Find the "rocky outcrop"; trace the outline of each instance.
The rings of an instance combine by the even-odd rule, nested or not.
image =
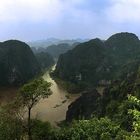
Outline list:
[[[18,85],[22,84],[35,76],[41,71],[40,67],[33,53],[28,45],[23,42],[16,40],[11,40],[7,41],[0,43],[0,86],[5,85]]]
[[[82,97],[80,97],[70,105],[69,104],[68,110],[66,114],[66,121],[70,122],[74,119],[78,119],[91,118],[92,114],[93,114],[97,111],[98,105],[98,100],[100,96],[100,95],[96,90],[93,90],[85,92],[80,96]]]

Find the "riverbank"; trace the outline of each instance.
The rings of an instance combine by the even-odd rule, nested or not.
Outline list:
[[[65,120],[67,109],[68,111],[68,106],[78,98],[79,98],[80,94],[69,94],[65,89],[61,87],[51,78],[49,73],[50,73],[51,70],[55,69],[55,66],[53,66],[52,69],[48,69],[43,75],[43,79],[51,83],[52,84],[50,90],[51,88],[52,93],[53,94],[46,99],[43,99],[33,108],[31,116],[34,118],[38,119],[42,121],[46,121],[50,122],[53,126],[57,126],[57,122],[58,123],[64,120]],[[10,102],[13,101],[17,94],[18,90],[18,88],[12,87],[6,87],[4,88],[0,88],[0,105],[5,105],[5,104]]]
[[[58,125],[56,124],[58,123],[64,120],[65,120],[67,109],[68,111],[68,106],[78,98],[79,98],[80,94],[69,94],[66,90],[61,87],[51,78],[49,72],[51,71],[49,70],[43,75],[43,79],[53,84],[52,85],[50,89],[51,89],[52,93],[53,94],[46,99],[43,99],[33,108],[32,113],[32,117],[35,118],[39,119],[39,120],[51,122],[50,123],[54,126]],[[52,70],[56,67],[55,66],[51,68],[53,69]]]

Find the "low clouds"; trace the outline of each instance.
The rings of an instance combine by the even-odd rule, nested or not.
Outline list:
[[[0,4],[0,21],[24,21],[22,20],[31,21],[36,21],[47,20],[48,22],[52,20],[53,22],[53,18],[58,18],[61,13],[62,6],[60,1],[58,0],[3,0]]]
[[[107,11],[108,17],[109,15],[110,20],[121,23],[124,23],[127,22],[125,23],[129,22],[127,23],[132,22],[130,23],[136,22],[140,22],[140,0],[111,0],[110,3],[111,1],[111,5],[112,6],[108,7]]]
[[[113,33],[122,31],[126,31],[133,32],[139,35],[140,30],[138,26],[139,26],[140,22],[140,1],[138,0],[79,0],[2,0],[0,4],[0,29],[1,31],[0,36],[0,40],[10,39],[11,38],[15,38],[23,40],[33,40],[46,38],[50,37],[65,38],[92,38],[97,37],[106,38]]]
[[[30,21],[39,21],[45,20],[48,22],[53,22],[54,20],[58,20],[62,18],[66,13],[71,14],[69,13],[73,14],[74,13],[76,15],[78,11],[78,8],[75,12],[75,10],[78,6],[79,5],[85,4],[87,2],[84,0],[3,0],[0,4],[0,21],[19,21],[23,20]]]

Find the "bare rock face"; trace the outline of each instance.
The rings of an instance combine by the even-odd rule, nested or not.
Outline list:
[[[40,67],[33,53],[28,45],[23,42],[15,40],[11,40],[7,41],[0,43],[0,86],[7,85],[19,85],[24,83],[35,76],[40,72]]]
[[[91,117],[93,113],[96,113],[93,111],[96,111],[98,107],[98,100],[100,96],[100,95],[96,90],[93,90],[86,92],[81,95],[81,97],[80,97],[74,102],[70,105],[69,104],[68,110],[66,114],[66,121],[70,122],[74,119],[81,119],[86,118],[86,119]]]

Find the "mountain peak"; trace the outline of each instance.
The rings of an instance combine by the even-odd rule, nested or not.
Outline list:
[[[107,41],[114,40],[123,40],[121,39],[125,40],[123,39],[129,40],[129,39],[133,40],[131,39],[136,40],[138,41],[139,39],[135,34],[126,32],[120,32],[122,33],[117,33],[108,38]]]

